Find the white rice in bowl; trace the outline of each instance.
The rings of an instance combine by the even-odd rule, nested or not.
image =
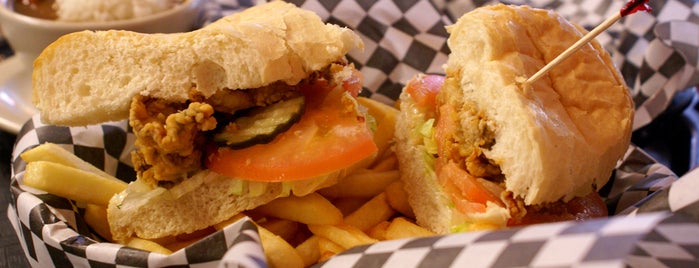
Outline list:
[[[122,20],[150,15],[170,9],[188,0],[55,0],[54,6],[57,16],[57,20],[66,21],[105,21]]]

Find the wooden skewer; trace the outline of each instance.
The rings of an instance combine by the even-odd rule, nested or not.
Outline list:
[[[585,44],[587,43],[615,23],[621,19],[622,14],[616,11],[615,15],[607,19],[602,23],[596,27],[570,47],[560,54],[536,73],[524,82],[525,85],[530,84],[534,82],[540,78],[549,71],[549,70],[557,65],[581,48]]]

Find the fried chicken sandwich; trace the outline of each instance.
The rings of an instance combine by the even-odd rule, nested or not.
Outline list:
[[[365,115],[355,100],[362,87],[362,76],[344,56],[352,49],[363,47],[362,40],[349,29],[323,23],[317,15],[281,1],[272,1],[223,18],[198,30],[174,34],[145,34],[123,31],[87,31],[66,35],[47,47],[34,63],[33,99],[44,123],[75,126],[127,119],[135,136],[135,149],[132,153],[132,162],[138,177],[125,191],[113,197],[107,209],[112,236],[117,242],[130,237],[155,238],[192,233],[228,219],[242,211],[254,208],[281,196],[304,195],[333,184],[348,171],[372,158],[377,151]]]
[[[607,52],[595,41],[589,43],[536,82],[526,85],[521,83],[582,37],[587,32],[553,12],[522,6],[497,5],[479,8],[462,16],[454,25],[448,26],[450,54],[446,66],[446,75],[420,75],[410,80],[401,95],[400,113],[396,129],[396,150],[402,175],[418,223],[438,233],[497,228],[515,225],[555,221],[585,219],[607,215],[607,208],[597,192],[609,179],[612,171],[629,146],[634,107],[628,89]]]

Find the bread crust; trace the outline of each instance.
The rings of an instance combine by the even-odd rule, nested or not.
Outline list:
[[[207,97],[222,89],[253,89],[279,81],[292,85],[341,58],[351,49],[363,47],[362,40],[349,29],[325,23],[315,14],[282,1],[272,1],[223,18],[201,29],[186,33],[166,34],[146,34],[124,31],[85,31],[66,35],[49,45],[34,62],[33,83],[33,101],[40,113],[43,123],[63,125],[84,125],[124,119],[128,118],[130,99],[137,94],[178,102],[187,101],[191,89]]]
[[[417,224],[439,234],[450,233],[453,213],[455,213],[451,207],[449,197],[443,192],[435,174],[434,167],[425,161],[426,147],[418,130],[428,119],[425,112],[415,105],[411,97],[403,92],[400,96],[400,112],[397,117],[395,132],[395,144],[394,149],[398,160],[398,164],[404,186],[408,196],[408,202],[415,213]]]

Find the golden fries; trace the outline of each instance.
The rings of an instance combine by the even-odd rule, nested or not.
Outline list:
[[[344,215],[348,215],[350,214],[363,205],[370,199],[362,197],[345,197],[343,198],[336,198],[332,200],[332,204],[338,208],[342,213]]]
[[[385,238],[388,240],[415,237],[432,236],[436,234],[407,220],[406,218],[402,217],[396,217],[386,229]]]
[[[342,197],[363,197],[370,198],[384,191],[387,186],[393,182],[398,180],[400,175],[398,170],[393,170],[378,172],[374,172],[367,169],[361,169],[340,180],[340,182],[330,187],[317,191],[324,196],[335,198]]]
[[[112,240],[111,232],[109,226],[107,218],[107,213],[106,208],[98,205],[91,204],[87,204],[83,217],[85,221],[94,231],[96,233],[102,237],[110,241]]]
[[[387,240],[386,237],[386,232],[391,223],[387,221],[383,221],[372,227],[367,231],[367,234],[371,237],[378,240]]]
[[[131,247],[166,254],[179,250],[218,230],[247,216],[253,220],[258,228],[261,244],[270,267],[308,267],[325,260],[347,249],[384,240],[434,235],[433,233],[415,224],[414,215],[401,181],[395,154],[391,149],[395,122],[398,110],[388,105],[364,98],[359,98],[359,103],[368,108],[369,112],[376,120],[377,126],[374,139],[380,149],[376,157],[342,179],[337,184],[304,196],[291,196],[279,198],[257,208],[239,214],[225,221],[194,233],[150,240],[134,238],[119,242]],[[45,144],[21,154],[22,158],[28,162],[23,184],[86,204],[83,217],[94,232],[107,240],[112,240],[105,208],[113,195],[125,189],[127,184],[94,167],[54,144]]]
[[[407,194],[403,188],[404,186],[402,181],[395,181],[386,187],[385,191],[386,199],[389,205],[394,209],[398,211],[402,214],[410,218],[415,218],[412,208],[408,202],[408,198]]]
[[[273,233],[281,237],[286,241],[292,241],[297,233],[299,228],[300,223],[295,221],[280,219],[266,220],[268,221],[257,223],[261,226]]]
[[[304,267],[304,261],[295,248],[282,238],[274,234],[265,228],[258,225],[258,230],[260,237],[261,243],[270,267]]]
[[[395,211],[391,208],[386,200],[386,194],[381,193],[344,218],[344,223],[364,231],[366,231],[380,222],[388,220],[391,216],[395,214]]]
[[[377,240],[370,237],[365,233],[355,227],[344,225],[309,225],[308,227],[314,234],[332,241],[346,249],[360,245],[369,244],[377,242]]]
[[[329,201],[322,196],[316,193],[312,193],[302,197],[291,196],[276,199],[269,203],[254,209],[254,212],[275,217],[300,222],[306,224],[339,224],[342,220],[342,213]]]
[[[130,238],[125,244],[126,246],[134,248],[163,254],[168,255],[172,253],[170,250],[157,243],[150,240],[143,239],[134,237],[135,238]]]
[[[357,102],[369,110],[369,114],[375,118],[377,124],[377,128],[374,134],[374,142],[376,143],[378,150],[378,156],[383,156],[392,143],[394,135],[396,118],[399,111],[395,108],[383,103],[368,98],[360,97]]]
[[[371,171],[377,172],[395,170],[396,167],[398,162],[397,157],[393,153],[378,161],[372,168],[371,166]]]
[[[311,236],[303,242],[296,247],[297,252],[301,257],[304,263],[304,266],[307,267],[312,265],[319,261],[321,256],[321,253],[319,245],[319,236]]]
[[[118,180],[118,179],[108,174],[102,170],[81,159],[72,153],[69,152],[56,144],[50,143],[45,143],[26,151],[19,156],[26,162],[46,161],[55,163],[89,172],[113,180]]]
[[[318,237],[318,244],[320,259],[319,257],[319,262],[320,262],[324,261],[337,254],[345,250],[346,249],[336,243],[326,238],[322,237]]]
[[[101,176],[75,168],[51,162],[43,161],[35,161],[27,164],[23,180],[24,184],[56,195],[80,202],[90,203],[106,207],[110,199],[113,195],[122,191],[126,188],[127,183],[117,180],[107,179]]]

